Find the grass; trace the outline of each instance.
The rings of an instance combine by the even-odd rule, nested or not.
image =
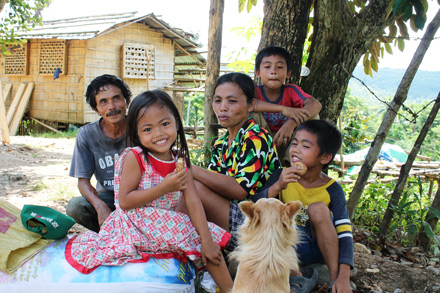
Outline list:
[[[36,133],[31,133],[31,136],[36,137],[45,138],[58,139],[75,138],[77,135],[77,130],[73,130],[75,131],[62,131],[59,133],[52,132]]]

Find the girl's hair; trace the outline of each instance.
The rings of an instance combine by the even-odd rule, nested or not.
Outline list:
[[[223,75],[218,78],[214,88],[214,93],[216,89],[216,88],[222,84],[224,83],[228,83],[228,82],[237,84],[240,88],[247,98],[247,104],[251,104],[255,97],[255,86],[253,81],[248,75],[241,73],[235,72],[231,72],[233,73],[228,73]]]
[[[182,122],[178,111],[170,96],[165,92],[157,90],[150,91],[146,91],[140,94],[135,98],[133,100],[129,108],[127,117],[126,136],[127,147],[141,146],[146,160],[148,160],[148,150],[141,143],[138,136],[138,121],[144,116],[146,111],[150,106],[155,104],[164,107],[173,115],[176,121],[177,131],[178,135],[176,141],[172,144],[171,149],[178,157],[185,158],[186,165],[189,169],[190,165],[189,153]]]

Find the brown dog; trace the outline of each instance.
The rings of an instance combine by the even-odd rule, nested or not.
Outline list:
[[[276,199],[271,198],[269,199],[260,199],[255,203],[248,201],[240,203],[240,208],[247,217],[239,231],[239,244],[236,250],[229,255],[239,263],[233,289],[232,292],[250,292],[254,293],[261,292],[290,292],[289,281],[289,276],[290,270],[299,271],[298,259],[295,249],[299,239],[294,218],[301,207],[301,203],[297,201],[284,204],[280,201]]]

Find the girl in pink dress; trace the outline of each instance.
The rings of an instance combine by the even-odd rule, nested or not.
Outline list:
[[[188,150],[181,120],[177,109],[169,96],[165,92],[155,90],[142,93],[135,98],[130,106],[127,118],[127,145],[131,146],[124,150],[115,166],[115,203],[116,209],[107,219],[101,227],[99,234],[92,231],[85,232],[69,240],[65,253],[67,261],[80,272],[88,274],[100,265],[119,266],[129,262],[147,262],[150,257],[161,258],[175,257],[183,261],[191,259],[198,268],[205,266],[216,282],[222,292],[228,292],[233,284],[221,251],[229,241],[231,235],[213,223],[207,222],[204,210],[194,185]],[[189,216],[175,211],[182,198],[188,208]],[[181,171],[176,171],[176,161],[178,157],[185,158],[186,167]]]

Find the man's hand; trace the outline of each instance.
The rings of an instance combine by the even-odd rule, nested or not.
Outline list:
[[[99,208],[95,210],[97,210],[98,220],[99,225],[100,227],[112,212],[110,208],[103,202],[99,207]]]

